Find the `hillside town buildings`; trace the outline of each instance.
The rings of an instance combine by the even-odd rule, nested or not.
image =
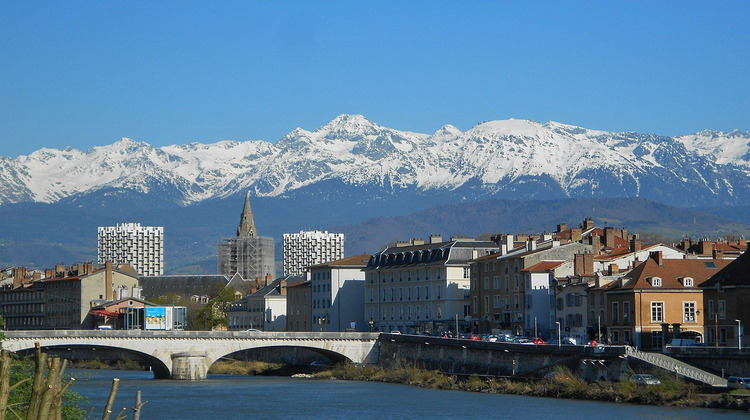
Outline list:
[[[275,275],[275,259],[274,240],[270,237],[259,236],[256,228],[248,191],[246,195],[237,232],[235,237],[223,238],[218,245],[218,273],[229,278],[238,273],[245,280],[254,280],[263,278],[267,275]]]
[[[115,264],[127,264],[131,266],[141,275],[155,276],[164,274],[164,259],[163,246],[164,236],[163,227],[143,226],[139,223],[122,223],[115,226],[98,227],[97,246],[98,264],[104,264],[108,262]]]
[[[284,275],[299,275],[304,273],[305,268],[312,265],[326,263],[332,261],[339,260],[344,258],[344,233],[330,233],[326,231],[313,230],[315,231],[301,231],[297,233],[285,233],[283,236],[283,271]]]

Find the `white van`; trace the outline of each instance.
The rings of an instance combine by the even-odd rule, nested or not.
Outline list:
[[[99,330],[111,330],[113,329],[111,325],[100,325],[96,328]]]

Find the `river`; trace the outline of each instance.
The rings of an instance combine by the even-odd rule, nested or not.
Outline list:
[[[153,380],[151,372],[99,370],[70,370],[79,377],[72,389],[91,400],[91,418],[100,418],[114,377],[120,378],[120,385],[111,420],[122,407],[134,406],[136,390],[141,390],[143,400],[148,402],[142,409],[141,420],[164,419],[309,419],[471,419],[475,418],[492,419],[513,418],[536,419],[574,419],[579,420],[608,418],[683,419],[749,419],[748,414],[739,411],[647,406],[508,395],[434,390],[394,384],[271,377],[212,375],[204,381]],[[132,410],[127,416],[132,419]]]

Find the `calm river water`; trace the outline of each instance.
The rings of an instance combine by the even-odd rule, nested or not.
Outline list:
[[[515,419],[630,419],[634,418],[659,419],[749,419],[748,415],[738,411],[657,407],[544,398],[423,389],[401,385],[379,383],[300,379],[284,377],[259,377],[220,375],[210,375],[206,381],[188,381],[154,380],[150,372],[98,370],[71,370],[79,377],[72,389],[89,398],[91,405],[91,418],[100,418],[110,390],[112,378],[121,378],[112,420],[121,407],[134,406],[136,390],[141,390],[143,400],[148,402],[142,409],[141,420],[164,419],[332,419]],[[132,419],[132,410],[127,416]]]

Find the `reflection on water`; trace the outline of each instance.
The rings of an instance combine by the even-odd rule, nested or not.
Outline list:
[[[149,402],[142,409],[141,419],[280,419],[303,418],[340,419],[467,419],[477,418],[574,419],[578,420],[612,418],[696,419],[748,419],[747,415],[738,411],[657,407],[532,397],[433,390],[392,384],[287,378],[283,377],[257,377],[222,375],[210,375],[206,381],[188,381],[154,380],[150,372],[98,370],[70,370],[81,377],[72,388],[91,400],[92,418],[100,418],[114,377],[120,378],[119,389],[111,418],[123,407],[134,406],[136,390],[142,390],[142,400]]]

